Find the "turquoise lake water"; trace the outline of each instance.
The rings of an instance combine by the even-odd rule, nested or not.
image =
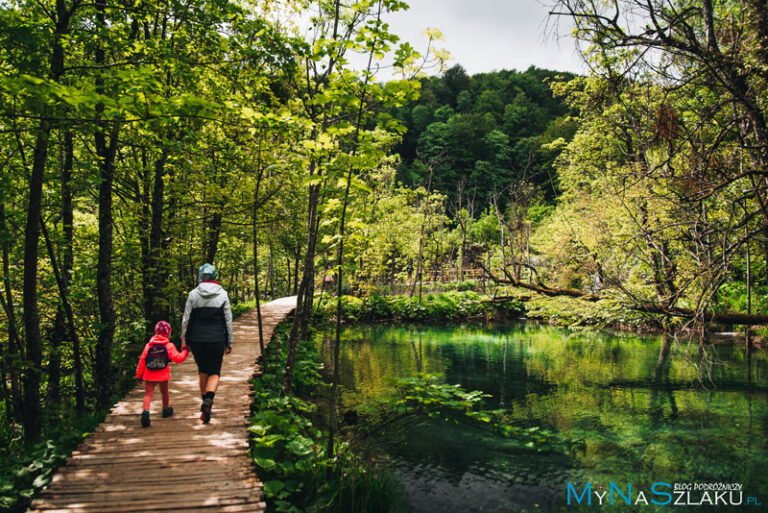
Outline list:
[[[454,512],[613,511],[747,511],[768,511],[768,358],[765,352],[754,351],[748,356],[742,346],[719,344],[701,352],[696,344],[659,337],[643,337],[597,332],[576,332],[533,323],[488,326],[364,326],[345,329],[341,354],[341,407],[344,412],[392,392],[391,379],[423,373],[439,374],[445,382],[488,393],[487,408],[508,410],[517,425],[547,428],[568,439],[581,442],[578,449],[541,453],[517,449],[512,443],[466,425],[427,420],[414,423],[393,423],[368,443],[370,449],[402,478],[408,507],[414,513]],[[741,506],[730,505],[740,497],[720,496],[720,504],[710,506],[700,489],[682,497],[671,493],[671,504],[660,506],[650,501],[665,502],[668,496],[651,494],[651,486],[658,482],[673,484],[733,483],[741,485]],[[596,495],[611,490],[610,483],[614,483],[614,504],[600,506]],[[581,494],[589,482],[592,505],[578,504],[574,493]],[[328,363],[330,355],[327,339],[317,338],[322,358]],[[633,488],[630,507],[617,493],[627,494],[629,482]],[[573,488],[568,506],[568,482]],[[641,490],[648,505],[637,498]],[[662,486],[655,491],[673,491]]]

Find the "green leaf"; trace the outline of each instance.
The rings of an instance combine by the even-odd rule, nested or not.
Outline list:
[[[285,440],[285,436],[278,434],[270,434],[272,435],[267,435],[257,439],[258,443],[268,447],[270,447],[279,441]]]
[[[285,482],[278,480],[270,480],[264,482],[264,493],[269,497],[273,497],[277,495],[281,491],[285,488]]]
[[[270,470],[276,467],[277,464],[274,460],[266,458],[253,458],[254,463],[258,466],[265,470]]]

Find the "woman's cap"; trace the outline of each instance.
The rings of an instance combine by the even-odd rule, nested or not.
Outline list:
[[[217,272],[215,267],[209,263],[205,263],[199,268],[198,273],[198,283],[205,281],[214,280],[217,276]]]
[[[168,338],[170,337],[172,329],[169,323],[165,321],[159,321],[155,327],[155,334],[161,336]]]

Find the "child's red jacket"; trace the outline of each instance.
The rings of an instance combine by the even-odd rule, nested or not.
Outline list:
[[[145,360],[150,347],[154,345],[164,344],[168,353],[169,359],[176,363],[181,363],[187,358],[189,351],[186,349],[178,351],[173,343],[170,342],[168,338],[158,335],[154,335],[146,345],[140,357],[136,374],[136,379],[142,379],[146,381],[169,381],[171,377],[170,368],[170,363],[165,369],[157,370],[147,369],[145,365]]]

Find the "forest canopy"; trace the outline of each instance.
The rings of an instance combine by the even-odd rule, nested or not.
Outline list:
[[[479,212],[488,207],[494,195],[506,207],[509,186],[516,182],[527,181],[535,185],[543,196],[552,201],[556,194],[553,178],[553,161],[558,152],[546,146],[561,138],[569,141],[576,129],[572,109],[560,98],[553,96],[551,87],[554,83],[571,81],[573,74],[545,70],[532,67],[524,72],[500,71],[469,76],[461,65],[455,65],[440,76],[422,79],[419,99],[403,106],[394,113],[408,129],[401,143],[395,147],[402,160],[396,177],[406,186],[427,185],[429,168],[433,168],[433,188],[447,194],[449,202],[466,205]]]

